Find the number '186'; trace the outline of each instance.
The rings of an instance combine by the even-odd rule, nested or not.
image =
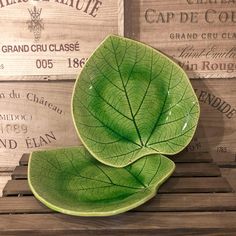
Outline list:
[[[87,60],[87,58],[80,58],[82,59],[76,58],[68,58],[68,67],[71,68],[82,68],[85,64]]]

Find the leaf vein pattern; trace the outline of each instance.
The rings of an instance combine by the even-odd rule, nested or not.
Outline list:
[[[115,53],[115,58],[118,69],[119,76],[120,76],[123,87],[125,93],[126,99],[128,103],[129,108],[131,113],[132,118],[136,131],[140,141],[141,146],[143,146],[143,143],[140,132],[137,125],[133,112],[129,98],[127,92],[124,82],[122,74],[119,67],[118,66],[118,62],[116,54]],[[112,40],[111,39],[111,43],[114,51],[115,52],[114,44]]]

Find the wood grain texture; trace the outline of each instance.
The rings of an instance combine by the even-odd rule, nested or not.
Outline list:
[[[221,168],[222,176],[225,176],[223,177],[227,178],[228,181],[231,186],[234,190],[236,193],[236,168]]]
[[[77,234],[82,235],[88,235],[96,233],[96,235],[134,235],[153,235],[157,234],[166,235],[221,235],[224,231],[224,235],[234,235],[231,233],[236,231],[236,227],[235,223],[236,219],[236,212],[223,212],[179,213],[134,213],[132,212],[113,217],[105,218],[94,218],[70,217],[59,214],[8,215],[0,215],[0,232],[4,233],[4,235],[12,233],[18,233],[32,235],[73,235]]]
[[[0,197],[2,197],[3,193],[2,191],[4,188],[6,184],[11,178],[11,173],[8,173],[4,174],[0,174]]]
[[[236,99],[235,80],[226,80],[212,79],[210,80],[206,79],[204,80],[192,80],[192,83],[195,90],[200,103],[201,109],[201,113],[199,122],[197,130],[192,142],[188,147],[189,150],[198,151],[196,152],[208,150],[211,154],[211,156],[216,162],[219,155],[225,162],[235,160],[236,146]]]
[[[30,152],[37,149],[45,149],[66,146],[76,146],[80,144],[72,121],[70,103],[73,86],[73,82],[36,83],[11,83],[1,83],[0,104],[0,132],[1,136],[0,151],[0,167],[15,167],[24,152]]]
[[[163,185],[162,185],[158,191],[160,193],[202,193],[219,192],[217,193],[226,192],[230,192],[233,190],[232,189],[225,178],[219,177],[191,177],[187,178],[187,177],[182,178],[180,177],[172,177]],[[3,196],[26,195],[32,195],[32,193],[28,185],[28,184],[27,180],[9,180],[4,189],[3,190]]]
[[[122,1],[113,0],[101,1],[89,1],[80,1],[76,6],[76,2],[50,1],[38,1],[36,8],[37,13],[41,10],[40,16],[35,20],[38,27],[37,31],[31,24],[35,4],[32,2],[27,2],[23,4],[16,3],[12,4],[10,8],[7,6],[1,7],[1,12],[0,21],[3,34],[0,40],[0,57],[1,59],[0,80],[43,80],[45,75],[51,75],[51,79],[75,79],[76,75],[80,72],[83,65],[79,62],[82,58],[87,59],[90,55],[108,34],[117,34],[119,31],[119,22],[122,18]],[[65,44],[79,45],[77,49],[67,51],[63,50]],[[78,64],[70,66],[68,58],[74,59],[75,58],[80,59]],[[24,47],[23,51],[14,51],[14,46]]]
[[[236,211],[236,198],[235,193],[205,193],[203,194],[157,194],[157,196],[141,206],[132,210],[132,211],[137,212],[161,212],[159,211],[168,212],[177,212],[198,211],[196,212],[205,211]],[[0,214],[7,213],[12,213],[10,214],[19,213],[49,213],[54,212],[45,206],[33,197],[29,196],[24,197],[12,197],[0,198]]]
[[[181,64],[191,78],[233,78],[236,76],[235,51],[235,39],[236,37],[234,29],[235,25],[235,14],[236,6],[234,1],[192,1],[180,0],[174,1],[170,0],[166,1],[156,0],[127,0],[126,3],[125,19],[126,19],[125,35],[136,40],[139,40],[152,46],[172,57]]]

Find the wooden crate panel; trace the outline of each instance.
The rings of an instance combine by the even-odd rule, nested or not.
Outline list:
[[[64,146],[75,146],[80,144],[77,137],[72,120],[70,108],[71,104],[71,98],[74,82],[36,82],[20,83],[16,82],[8,83],[1,83],[0,104],[0,131],[2,139],[0,139],[0,166],[5,167],[16,166],[23,153],[28,153],[39,148],[44,149]],[[235,80],[204,79],[206,80],[191,80],[200,103],[201,109],[201,115],[196,134],[187,149],[190,152],[198,152],[198,155],[192,154],[188,155],[181,153],[181,158],[175,160],[187,162],[188,158],[192,161],[191,155],[195,155],[196,159],[195,162],[202,162],[208,158],[214,158],[218,162],[235,162],[236,146],[236,95]],[[51,142],[44,143],[45,134],[55,135],[56,141],[52,138]],[[59,109],[56,111],[50,109],[50,104]],[[211,157],[203,154],[210,151]],[[42,137],[41,144],[37,142]]]
[[[216,79],[206,79],[204,80],[193,80],[191,81],[195,90],[200,103],[201,108],[201,112],[199,124],[195,135],[191,143],[188,147],[188,151],[195,151],[199,152],[210,151],[212,158],[219,162],[219,160],[226,162],[235,162],[236,144],[236,96],[235,79],[226,79],[222,80]]]
[[[5,0],[1,2],[1,10],[0,19],[1,29],[3,33],[0,40],[0,80],[32,80],[55,79],[75,79],[75,75],[77,75],[90,55],[108,34],[115,34],[119,33],[119,24],[122,14],[122,0],[109,0],[105,1],[95,0],[91,1],[87,0],[83,1],[40,1],[36,3],[35,1],[16,1],[10,2]]]
[[[73,87],[73,83],[69,82],[39,83],[14,83],[1,83],[0,106],[0,137],[0,167],[16,166],[23,153],[32,151],[38,149],[44,149],[64,146],[74,146],[80,144],[72,121],[70,101]]]
[[[125,7],[125,35],[129,37],[149,44],[172,57],[185,69],[191,78],[232,78],[236,76],[236,65],[235,61],[236,57],[235,43],[236,35],[235,29],[236,17],[236,6],[235,1],[221,1],[216,0],[212,1],[180,0],[175,1],[171,0],[164,1],[160,0],[127,0]]]

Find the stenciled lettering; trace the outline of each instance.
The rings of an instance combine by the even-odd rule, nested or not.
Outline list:
[[[37,96],[36,94],[32,93],[27,93],[26,97],[28,101],[41,105],[47,107],[51,110],[52,110],[61,115],[62,114],[63,114],[62,108],[61,110],[58,106],[57,106],[53,104],[47,100],[43,97]]]
[[[201,102],[202,102],[210,106],[223,114],[229,119],[233,118],[234,117],[236,113],[236,109],[231,106],[233,105],[231,105],[225,101],[221,98],[210,93],[208,91],[195,89],[195,91],[197,94],[200,103]]]
[[[53,0],[33,0],[31,1],[40,2],[38,1],[45,2],[53,2],[71,7],[79,11],[81,11],[93,17],[96,17],[98,13],[98,12],[101,7],[103,3],[101,0]],[[25,3],[30,1],[28,0],[0,0],[0,8],[5,8],[3,7],[10,6],[16,4]]]

